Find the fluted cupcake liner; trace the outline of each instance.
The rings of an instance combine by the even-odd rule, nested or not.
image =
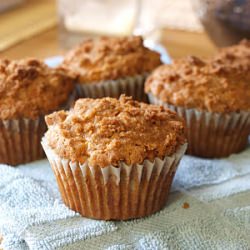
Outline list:
[[[0,163],[8,164],[14,166],[21,164],[26,163],[44,158],[45,156],[44,152],[41,146],[41,140],[47,128],[43,115],[38,118],[36,119],[31,119],[25,118],[5,120],[0,120]],[[68,109],[74,101],[76,97],[75,91],[73,91],[65,105],[63,105],[63,108]]]
[[[110,97],[119,98],[121,94],[124,94],[128,96],[132,96],[134,100],[142,101],[146,101],[147,97],[145,93],[144,92],[144,83],[146,78],[148,74],[142,74],[144,75],[139,75],[132,77],[128,77],[115,80],[110,80],[104,81],[97,83],[89,83],[77,84],[77,94],[79,98],[95,98]]]
[[[59,110],[61,109],[68,110],[72,107],[77,99],[77,91],[75,88],[69,96],[68,99],[65,104],[64,104],[59,108],[57,109]]]
[[[192,155],[209,158],[217,158],[229,156],[231,154],[240,152],[246,148],[250,131],[250,112],[240,111],[242,112],[222,113],[215,113],[193,109],[189,109],[168,104],[163,102],[157,98],[150,94],[148,94],[150,103],[155,104],[162,105],[174,111],[185,120],[187,128],[188,148],[187,153]]]
[[[141,164],[127,165],[122,161],[117,168],[111,165],[103,168],[99,167],[90,167],[87,162],[83,164],[60,158],[48,145],[44,137],[42,143],[45,152],[56,177],[60,192],[63,200],[66,205],[73,210],[78,212],[83,216],[96,219],[111,220],[124,220],[146,216],[156,212],[162,208],[166,203],[176,169],[180,160],[186,149],[186,144],[180,146],[177,152],[171,156],[166,156],[163,160],[156,158],[153,162],[146,160]]]
[[[46,125],[43,117],[39,117],[37,120],[26,119],[6,120],[0,121],[0,162],[3,163],[15,166],[16,165],[33,161],[44,157],[43,151],[40,145],[40,141],[43,135],[46,130]]]

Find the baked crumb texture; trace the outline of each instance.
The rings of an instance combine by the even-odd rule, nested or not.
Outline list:
[[[189,203],[185,202],[182,204],[182,208],[185,209],[191,208],[190,207]]]
[[[232,69],[237,70],[240,72],[245,72],[246,75],[247,73],[249,78],[250,60],[250,40],[244,39],[239,44],[227,47],[224,48],[219,51],[214,58],[210,59],[210,62],[215,64],[216,65],[227,65],[226,69],[234,68]]]
[[[237,63],[229,63],[224,64],[217,60],[213,60],[212,62],[207,62],[193,56],[175,61],[170,65],[163,65],[159,67],[150,75],[145,84],[145,89],[146,93],[150,93],[162,101],[166,103],[181,107],[219,113],[225,113],[245,111],[250,111],[250,64],[244,63],[241,65]]]
[[[61,67],[66,69],[71,75],[74,75],[78,83],[93,83],[108,80],[112,80],[144,74],[145,73],[149,73],[155,68],[161,64],[160,58],[159,54],[144,47],[142,37],[136,36],[132,36],[130,37],[103,37],[99,39],[87,40],[66,54]]]
[[[24,118],[36,119],[41,115],[47,114],[57,109],[62,105],[67,102],[69,96],[74,88],[73,79],[68,76],[63,69],[54,69],[50,68],[42,62],[36,59],[24,59],[22,60],[15,60],[11,61],[7,60],[0,60],[0,119],[4,120]]]
[[[185,143],[184,127],[182,119],[178,118],[176,113],[159,106],[151,105],[138,102],[122,95],[119,100],[113,98],[91,99],[86,98],[76,101],[74,108],[69,111],[59,111],[46,116],[46,122],[48,126],[48,131],[45,136],[50,147],[62,158],[82,163],[87,161],[90,166],[106,167],[110,165],[117,166],[122,161],[129,165],[142,163],[146,159],[153,160],[157,157],[162,158],[169,156],[176,152],[179,146]]]

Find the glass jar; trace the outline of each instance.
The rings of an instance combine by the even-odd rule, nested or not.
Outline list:
[[[194,7],[205,29],[215,44],[221,47],[224,46],[228,46],[238,42],[244,38],[250,38],[250,0],[193,0]]]
[[[65,48],[69,48],[82,41],[83,39],[105,35],[120,36],[132,34],[136,21],[137,14],[139,6],[139,0],[70,0],[72,1],[64,0],[58,0],[59,26],[59,37],[61,45]]]

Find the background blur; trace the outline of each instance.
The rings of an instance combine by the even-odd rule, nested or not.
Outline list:
[[[174,57],[179,57],[190,53],[202,56],[207,56],[214,52],[217,47],[225,46],[235,43],[244,37],[250,37],[250,0],[154,0],[57,0],[0,0],[0,57],[16,58],[26,56],[32,56],[45,57],[59,54],[83,40],[90,37],[96,37],[102,35],[110,35],[117,36],[135,34],[143,35],[146,40],[164,45]],[[25,50],[23,45],[25,42]]]

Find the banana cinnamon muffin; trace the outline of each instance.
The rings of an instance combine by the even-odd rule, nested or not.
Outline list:
[[[0,162],[13,165],[29,162],[43,157],[43,151],[40,142],[42,136],[46,129],[46,125],[44,119],[44,115],[56,110],[68,102],[69,97],[73,91],[74,87],[73,80],[66,75],[64,71],[50,68],[41,61],[34,59],[26,59],[22,60],[0,60]]]
[[[183,121],[173,112],[162,107],[136,102],[129,97],[121,96],[119,100],[113,98],[91,99],[86,98],[76,101],[74,108],[69,111],[59,111],[47,116],[46,121],[48,129],[42,142],[44,149],[56,177],[63,200],[67,206],[87,217],[108,220],[112,219],[121,220],[142,217],[153,213],[161,209],[165,204],[177,166],[186,148],[186,142]]]
[[[221,64],[206,62],[196,57],[190,57],[176,61],[171,65],[164,65],[155,70],[147,80],[145,86],[146,93],[148,93],[151,103],[155,103],[162,104],[178,112],[178,114],[186,120],[188,131],[188,142],[189,144],[188,153],[199,156],[206,157],[222,157],[239,152],[245,148],[247,144],[247,140],[250,130],[250,86],[247,80],[247,75],[238,70],[238,66],[235,67]]]
[[[144,47],[142,37],[136,36],[118,38],[116,37],[104,37],[97,39],[87,40],[67,53],[61,66],[76,77],[78,93],[80,97],[90,97],[94,98],[107,96],[118,97],[123,93],[139,100],[144,100],[145,98],[143,88],[146,75],[150,73],[155,68],[161,64],[160,58],[159,54]]]

